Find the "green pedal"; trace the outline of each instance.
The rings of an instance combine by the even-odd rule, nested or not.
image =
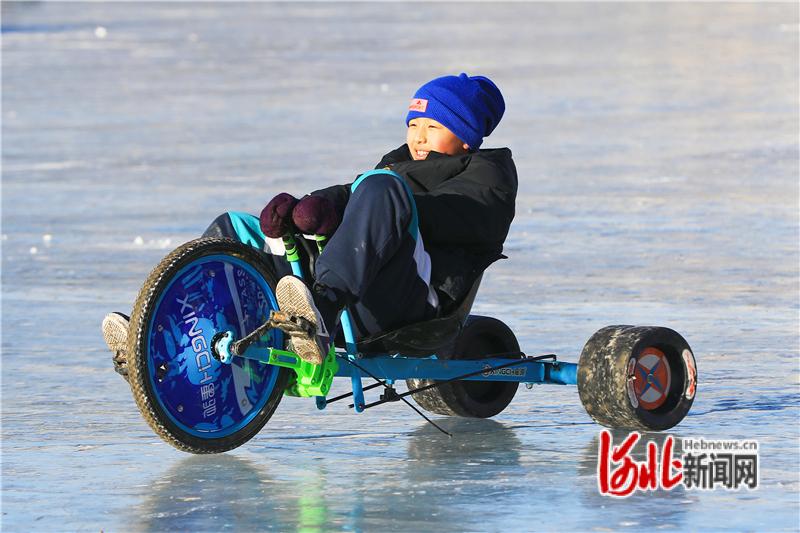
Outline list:
[[[301,360],[294,352],[270,348],[269,364],[292,369],[295,374],[287,387],[284,394],[288,396],[305,397],[326,396],[330,389],[334,377],[340,367],[336,360],[335,349],[332,345],[326,357],[320,365],[314,364]]]

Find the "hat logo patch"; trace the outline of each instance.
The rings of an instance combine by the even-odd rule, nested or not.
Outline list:
[[[416,98],[411,100],[411,104],[409,106],[409,111],[424,112],[426,111],[428,103],[428,99],[422,99]]]

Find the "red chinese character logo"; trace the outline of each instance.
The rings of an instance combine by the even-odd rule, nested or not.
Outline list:
[[[598,485],[600,494],[617,497],[627,497],[637,490],[656,490],[660,487],[666,490],[670,490],[680,483],[683,477],[681,460],[673,459],[674,438],[670,435],[666,439],[659,458],[657,445],[653,441],[648,442],[645,462],[637,462],[629,455],[641,436],[638,432],[633,432],[618,446],[612,446],[612,436],[608,430],[603,430],[600,435],[600,443],[598,451]],[[672,469],[679,471],[672,477]]]

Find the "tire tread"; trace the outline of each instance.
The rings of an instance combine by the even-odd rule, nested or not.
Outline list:
[[[137,297],[133,308],[128,339],[128,368],[131,388],[137,405],[144,419],[155,433],[166,442],[179,450],[195,454],[221,453],[236,448],[252,438],[267,422],[281,400],[288,377],[287,371],[281,367],[272,394],[273,396],[253,421],[249,425],[230,436],[206,441],[189,435],[181,436],[166,425],[155,408],[146,388],[147,372],[146,361],[139,349],[142,343],[150,313],[160,290],[167,279],[184,261],[207,248],[234,249],[246,259],[256,262],[260,259],[256,251],[232,239],[212,237],[193,240],[177,248],[160,261],[146,279]]]

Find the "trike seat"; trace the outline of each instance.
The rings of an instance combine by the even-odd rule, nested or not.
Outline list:
[[[481,274],[475,281],[463,300],[444,315],[425,321],[409,324],[388,332],[383,332],[360,340],[357,344],[358,352],[366,355],[380,353],[401,353],[407,356],[427,356],[455,341],[469,314],[477,293],[482,278]]]

